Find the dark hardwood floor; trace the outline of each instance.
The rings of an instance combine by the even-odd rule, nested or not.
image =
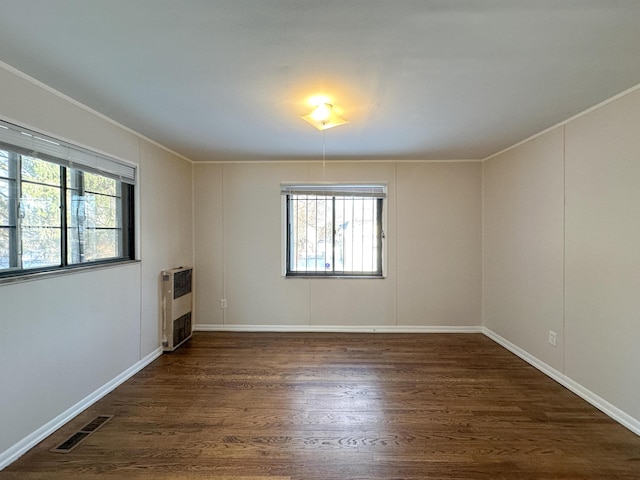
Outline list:
[[[172,354],[166,354],[2,471],[0,479],[223,479],[228,480],[451,479],[640,479],[640,438],[481,334],[382,334],[196,333],[193,339]],[[115,416],[68,454],[49,452],[94,418],[102,414]]]

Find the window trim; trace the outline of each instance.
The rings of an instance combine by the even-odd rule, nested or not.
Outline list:
[[[16,155],[36,158],[61,167],[60,191],[61,217],[60,221],[61,237],[60,243],[61,257],[59,264],[33,268],[14,267],[0,270],[0,285],[55,275],[108,267],[136,262],[136,212],[137,192],[135,187],[137,178],[137,166],[85,148],[79,147],[59,139],[4,121],[0,118],[0,149],[4,150]],[[122,228],[121,256],[69,264],[68,255],[67,228],[67,187],[66,177],[71,169],[108,178],[117,181],[121,190]],[[20,234],[15,227],[16,232],[10,242],[18,243]],[[14,211],[11,207],[11,203],[15,204],[21,199],[11,197],[9,210]],[[22,180],[17,176],[12,180],[17,184]],[[17,243],[12,250],[16,250]]]
[[[110,260],[96,261],[79,264],[70,265],[62,267],[57,266],[39,269],[7,271],[8,274],[4,274],[0,276],[0,286],[36,280],[58,276],[117,267],[141,262],[137,259],[108,259]]]
[[[383,279],[387,278],[387,223],[388,213],[387,182],[351,182],[345,183],[331,182],[283,182],[280,187],[281,197],[281,276],[288,279],[302,278],[307,279]],[[314,272],[289,272],[289,198],[291,194],[312,195],[372,197],[377,198],[382,201],[382,209],[378,212],[381,264],[381,274],[365,272],[361,273],[353,272],[338,273]]]

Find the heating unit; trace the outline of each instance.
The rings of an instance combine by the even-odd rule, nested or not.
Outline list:
[[[193,331],[192,322],[192,285],[193,271],[191,267],[180,267],[172,269],[161,271],[162,281],[163,347],[164,352],[171,352],[191,337]]]

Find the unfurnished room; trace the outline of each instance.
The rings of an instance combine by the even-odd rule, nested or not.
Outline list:
[[[0,0],[0,480],[80,479],[289,480],[640,479],[640,0]]]

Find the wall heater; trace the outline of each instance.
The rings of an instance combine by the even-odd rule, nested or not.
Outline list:
[[[192,322],[192,267],[180,267],[161,272],[162,280],[162,302],[163,324],[163,340],[162,344],[164,352],[169,352],[174,350],[191,337],[193,331]]]

